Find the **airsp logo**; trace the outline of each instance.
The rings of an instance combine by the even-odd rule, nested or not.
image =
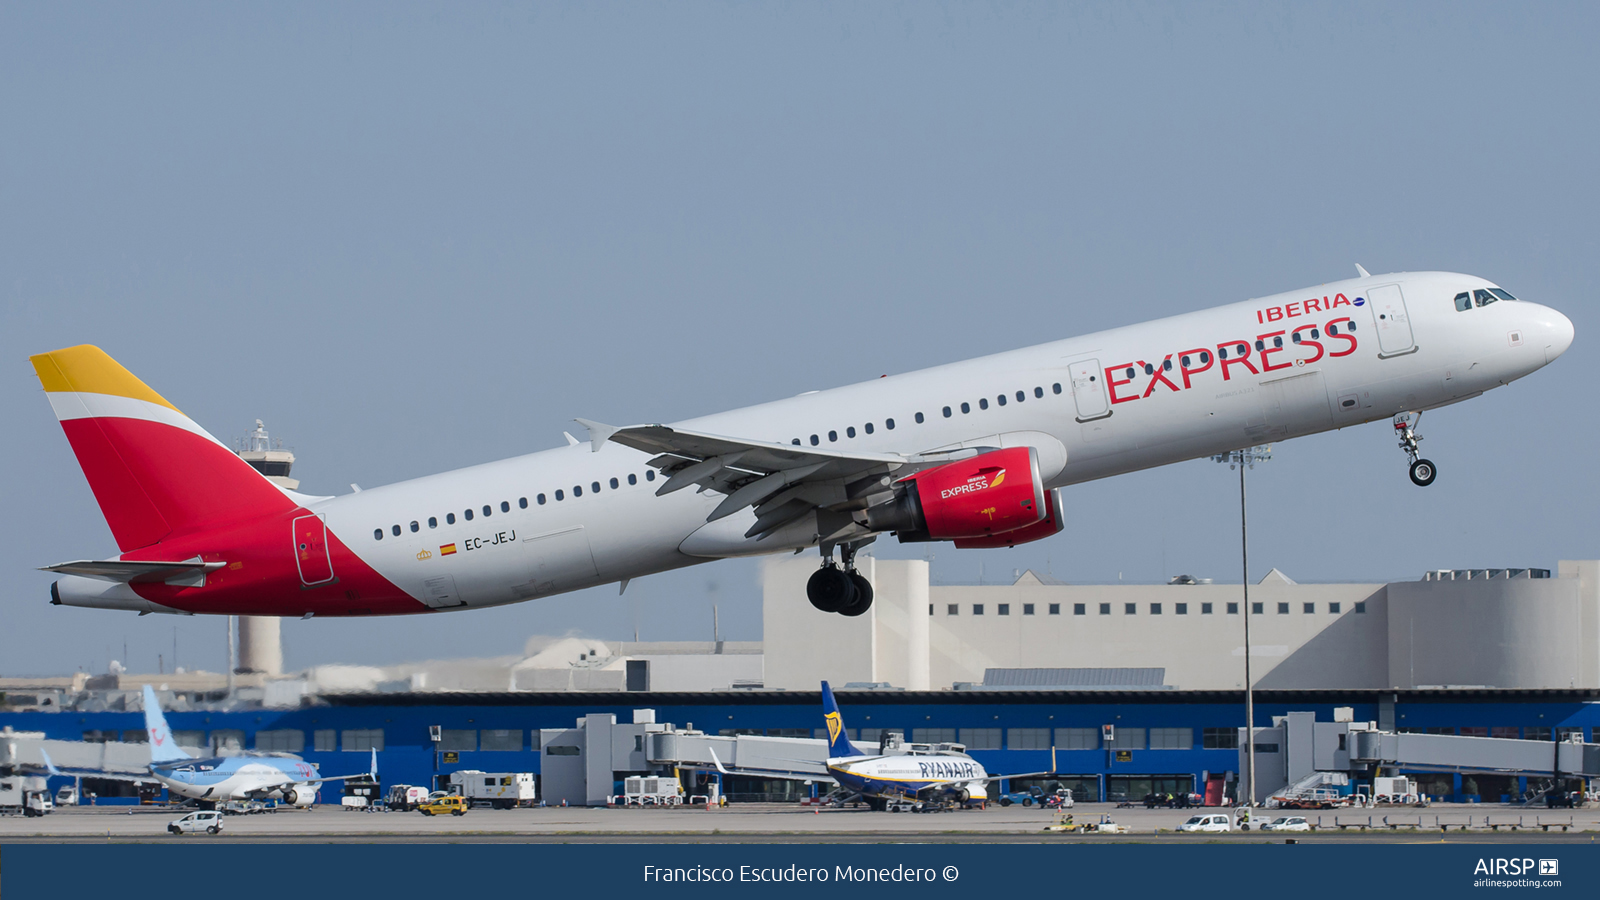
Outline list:
[[[1519,876],[1531,874],[1535,867],[1535,860],[1528,858],[1479,858],[1473,874]],[[1539,876],[1552,876],[1559,874],[1559,864],[1557,859],[1541,859],[1537,861]]]
[[[1540,876],[1555,876],[1559,874],[1559,864],[1557,859],[1540,859],[1538,862],[1538,868]]]

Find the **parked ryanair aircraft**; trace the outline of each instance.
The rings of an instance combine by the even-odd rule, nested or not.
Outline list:
[[[828,681],[821,682],[824,718],[828,737],[826,776],[795,770],[728,769],[718,760],[714,766],[720,774],[813,781],[832,781],[850,793],[838,800],[841,804],[864,800],[879,811],[897,799],[936,804],[965,804],[985,802],[991,781],[1049,776],[1052,772],[991,775],[958,744],[904,744],[896,748],[880,747],[880,753],[869,754],[857,748],[850,740],[839,708]]]
[[[1568,349],[1575,331],[1567,317],[1472,275],[1437,272],[1361,277],[666,425],[609,426],[582,419],[591,441],[342,496],[309,496],[274,485],[97,347],[80,346],[37,355],[31,360],[121,550],[118,557],[53,565],[53,603],[146,612],[332,617],[416,613],[514,603],[722,558],[819,548],[824,562],[807,587],[816,608],[855,617],[870,608],[873,588],[852,564],[859,549],[887,532],[904,541],[951,541],[959,548],[1001,548],[1052,536],[1070,514],[1060,489],[1067,485],[1391,417],[1414,484],[1432,484],[1437,467],[1419,455],[1415,427],[1422,412],[1466,400],[1539,370]]]

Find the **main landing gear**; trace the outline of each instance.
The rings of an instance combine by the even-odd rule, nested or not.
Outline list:
[[[851,617],[862,615],[872,606],[873,590],[871,583],[855,569],[854,562],[857,546],[847,544],[840,547],[843,569],[835,563],[829,547],[822,566],[807,582],[807,595],[813,606],[824,612],[834,612]]]
[[[1395,415],[1393,425],[1401,449],[1405,452],[1410,463],[1409,475],[1415,485],[1425,487],[1433,483],[1437,474],[1436,466],[1431,460],[1419,458],[1418,445],[1421,439],[1415,432],[1415,427],[1420,424],[1421,411],[1412,411]]]

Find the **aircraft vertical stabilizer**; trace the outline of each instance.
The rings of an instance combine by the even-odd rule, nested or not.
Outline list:
[[[166,721],[152,686],[145,685],[143,689],[145,722],[148,734],[152,765],[189,759],[190,755],[179,747]]]
[[[829,739],[828,758],[856,757],[865,755],[851,743],[846,732],[838,705],[827,681],[821,681],[824,717]]]

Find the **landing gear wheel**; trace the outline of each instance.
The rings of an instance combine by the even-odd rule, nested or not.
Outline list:
[[[830,562],[811,575],[807,585],[807,596],[813,606],[822,612],[838,612],[850,606],[856,599],[856,588],[850,574],[838,568]]]
[[[1410,478],[1415,485],[1425,487],[1433,483],[1437,475],[1437,470],[1432,460],[1420,459],[1412,463],[1410,467]]]
[[[849,617],[859,616],[866,612],[872,605],[874,594],[871,583],[857,571],[849,571],[848,575],[855,594],[853,602],[839,610],[840,614]]]

